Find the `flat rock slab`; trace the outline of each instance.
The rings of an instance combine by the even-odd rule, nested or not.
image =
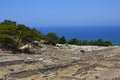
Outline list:
[[[110,78],[120,77],[120,69],[116,70],[118,69],[108,69],[106,70],[98,71],[96,74],[100,77],[106,79],[110,79],[108,78],[112,79]]]
[[[88,78],[85,80],[95,80],[93,79],[102,80],[120,80],[120,69],[108,69],[104,70],[98,71],[93,74],[93,77],[92,75]]]
[[[0,62],[10,61],[23,60],[23,59],[17,56],[3,56],[1,57],[0,58]]]

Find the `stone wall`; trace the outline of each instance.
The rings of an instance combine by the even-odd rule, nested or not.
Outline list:
[[[75,75],[82,74],[84,72],[85,72],[90,69],[93,68],[94,68],[99,64],[94,63],[94,64],[89,65],[78,69],[74,74],[71,75],[73,76],[77,76]]]
[[[14,65],[21,64],[25,61],[23,60],[16,60],[14,61],[8,61],[0,62],[0,66],[7,66]]]
[[[44,72],[56,70],[60,68],[62,69],[74,64],[70,63],[67,63],[69,64],[57,64],[45,66],[42,67],[37,69],[31,69],[23,71],[11,73],[6,75],[7,78],[22,78],[27,77],[32,75],[37,74],[40,72],[40,73],[44,73]]]

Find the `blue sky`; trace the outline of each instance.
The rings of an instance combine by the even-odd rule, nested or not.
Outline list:
[[[18,23],[22,23],[28,26],[33,27],[39,26],[40,27],[61,27],[81,26],[120,26],[120,0],[0,0],[0,21],[3,21],[4,19],[8,19],[17,21]]]

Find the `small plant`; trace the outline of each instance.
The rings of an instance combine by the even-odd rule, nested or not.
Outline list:
[[[100,77],[96,76],[95,75],[95,79],[98,79]]]
[[[85,51],[84,50],[80,50],[81,53],[85,53]]]
[[[48,77],[46,77],[45,80],[48,80]]]
[[[59,76],[59,73],[56,71],[54,75],[57,76]]]
[[[47,75],[43,76],[45,77],[45,80],[48,80],[48,76]]]

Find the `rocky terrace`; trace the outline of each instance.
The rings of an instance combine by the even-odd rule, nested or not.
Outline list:
[[[92,47],[92,50],[89,50],[85,51],[86,49],[80,47],[81,46],[76,47],[78,46],[65,46],[57,47],[45,45],[42,45],[42,48],[37,48],[39,53],[30,54],[20,53],[16,54],[12,54],[12,52],[8,51],[0,51],[0,80],[120,80],[120,47],[112,46],[114,47],[99,47],[102,49],[97,49],[93,50],[94,47]],[[81,50],[83,50],[86,52],[81,52]]]

